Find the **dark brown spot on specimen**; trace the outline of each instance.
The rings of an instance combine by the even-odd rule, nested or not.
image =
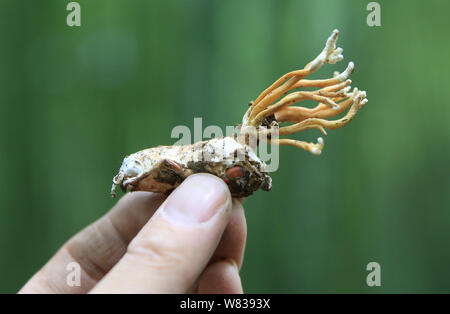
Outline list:
[[[154,173],[154,178],[157,182],[166,183],[170,185],[175,186],[181,183],[184,179],[184,175],[182,166],[176,162],[168,159],[164,159]]]
[[[276,119],[274,114],[272,114],[268,116],[264,118],[264,119],[261,124],[261,125],[266,127],[269,128],[270,128],[273,121],[278,122]]]
[[[175,171],[181,172],[183,169],[181,165],[174,161],[167,159],[164,160],[164,161],[167,165],[167,166],[171,168]]]
[[[241,177],[245,174],[240,166],[236,166],[231,168],[230,168],[226,170],[226,174],[228,178],[236,178]]]

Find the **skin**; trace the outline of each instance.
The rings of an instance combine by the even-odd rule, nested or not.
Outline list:
[[[148,192],[135,192],[126,194],[107,214],[74,236],[52,257],[48,263],[29,280],[19,293],[243,293],[239,272],[243,259],[247,230],[243,208],[240,201],[231,198],[230,192],[224,182],[217,177],[207,174],[197,174],[189,177],[168,197]],[[70,271],[65,269],[70,262],[78,262],[81,268],[81,286],[70,287],[65,281]]]

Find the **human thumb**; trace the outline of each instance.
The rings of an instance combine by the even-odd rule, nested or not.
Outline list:
[[[232,202],[228,188],[222,180],[210,174],[196,174],[188,177],[166,200],[131,242],[126,253],[122,258],[91,292],[100,293],[184,293],[194,284],[208,263],[219,242],[223,232],[230,218]]]

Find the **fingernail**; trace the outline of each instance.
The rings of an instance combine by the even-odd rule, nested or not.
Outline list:
[[[232,265],[236,270],[239,274],[239,267],[237,263],[234,259],[230,258],[227,258],[225,261]]]
[[[206,174],[196,174],[188,177],[168,198],[164,206],[163,211],[169,218],[182,223],[199,223],[208,221],[211,218],[219,211],[224,209],[226,204],[230,202],[230,195],[227,187],[219,178]]]

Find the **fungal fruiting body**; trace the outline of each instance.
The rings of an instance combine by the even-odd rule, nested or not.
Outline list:
[[[118,185],[124,190],[169,193],[175,188],[188,176],[195,173],[210,173],[224,179],[233,197],[246,197],[258,189],[271,190],[271,179],[267,171],[267,166],[255,153],[257,143],[262,140],[274,145],[288,145],[298,147],[317,155],[321,154],[325,142],[321,138],[315,143],[283,138],[277,136],[292,134],[311,129],[317,129],[326,135],[326,129],[336,129],[342,127],[351,121],[361,107],[367,103],[366,92],[355,88],[351,91],[349,76],[353,73],[354,65],[351,61],[342,73],[335,73],[333,78],[313,80],[305,78],[327,63],[333,64],[343,59],[343,48],[335,48],[339,32],[335,29],[328,39],[322,52],[302,69],[286,73],[260,94],[250,105],[243,118],[239,136],[218,138],[183,146],[160,146],[143,150],[125,157],[118,173],[113,179],[111,195],[115,197],[115,189]],[[308,99],[318,103],[314,109],[290,105]],[[325,120],[346,112],[343,117],[335,120]],[[297,90],[301,88],[317,88],[314,90]]]

